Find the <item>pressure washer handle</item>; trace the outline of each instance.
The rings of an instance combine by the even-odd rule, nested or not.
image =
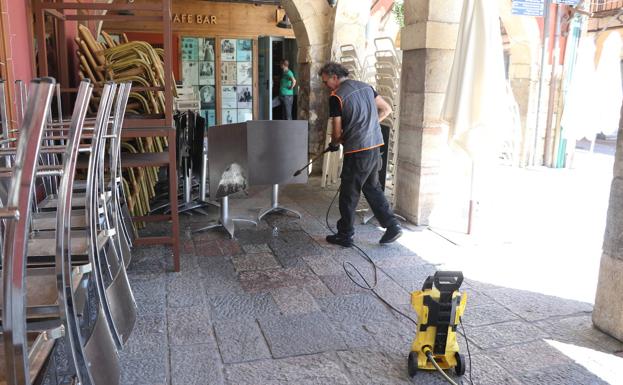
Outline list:
[[[463,273],[459,271],[437,271],[434,276],[434,284],[437,289],[441,292],[449,292],[451,293],[459,289],[463,281]]]
[[[307,164],[300,169],[296,171],[293,175],[293,177],[295,177],[301,174],[303,170],[307,169],[309,166],[323,155],[328,152],[332,150],[331,149],[330,147],[327,147],[324,151],[314,158]]]

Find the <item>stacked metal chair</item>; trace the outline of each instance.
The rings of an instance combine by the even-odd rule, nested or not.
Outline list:
[[[374,58],[370,56],[366,56],[362,60],[359,56],[355,47],[350,44],[340,46],[340,63],[349,70],[350,75],[351,78],[365,82],[373,85],[375,84],[374,71]]]
[[[344,45],[340,47],[340,63],[346,67],[351,74],[351,78],[365,82],[374,86],[378,93],[391,105],[393,110],[392,114],[383,121],[382,125],[389,126],[388,149],[388,156],[386,172],[385,193],[392,208],[395,203],[395,179],[397,159],[399,128],[400,102],[401,54],[396,48],[391,38],[383,37],[374,40],[376,50],[373,57],[367,57],[362,61],[358,56],[354,45]],[[340,168],[342,156],[336,153],[325,154],[323,161],[323,177],[321,183],[323,187],[335,183],[339,180]],[[371,217],[371,213],[365,209],[366,205],[362,200],[359,212],[367,212],[363,216],[363,222],[367,222]],[[325,144],[329,144],[331,127],[328,127]]]
[[[400,87],[401,69],[402,65],[400,52],[396,49],[391,38],[385,37],[375,39],[374,43],[376,48],[375,56],[376,82],[376,91],[392,106],[393,112],[381,124],[389,126],[388,149],[388,157],[386,170],[385,193],[392,208],[395,203],[395,182],[399,133],[400,99]]]
[[[2,322],[6,371],[3,380],[12,385],[20,385],[43,381],[54,370],[55,351],[67,350],[72,357],[71,373],[62,373],[73,378],[75,383],[98,385],[119,383],[119,350],[131,333],[136,317],[136,308],[125,270],[130,260],[131,233],[124,214],[119,162],[120,132],[130,87],[130,83],[118,85],[107,83],[102,87],[97,117],[84,123],[93,87],[89,81],[81,82],[71,122],[49,121],[49,107],[54,87],[54,79],[46,78],[33,81],[28,97],[22,93],[18,84],[18,100],[27,100],[26,108],[20,108],[17,121],[21,121],[17,148],[0,148],[0,159],[5,159],[5,167],[0,169],[0,176],[12,178],[5,207],[0,212],[5,224],[2,260],[3,292]],[[81,167],[82,161],[87,170],[86,181],[76,181],[76,169]],[[40,201],[37,193],[41,188],[49,195]],[[80,153],[88,155],[83,162],[79,157]],[[44,181],[38,189],[36,180]],[[111,118],[113,100],[115,107]]]

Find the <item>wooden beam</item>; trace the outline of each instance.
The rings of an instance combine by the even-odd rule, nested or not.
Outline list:
[[[162,16],[133,15],[89,15],[84,14],[80,15],[66,15],[64,20],[73,21],[98,20],[105,21],[130,22],[150,22],[148,21],[160,22],[163,20]]]
[[[43,12],[48,14],[61,20],[66,20],[65,15],[56,10],[48,9],[44,9]]]
[[[130,10],[153,11],[161,11],[161,6],[156,3],[125,3],[127,4],[119,3],[68,3],[58,2],[56,3],[46,3],[41,5],[43,8],[61,10],[61,9],[84,10]]]
[[[7,113],[7,120],[12,123],[13,109],[13,102],[14,92],[12,92],[15,78],[14,80],[12,69],[12,63],[10,47],[10,35],[8,17],[8,7],[7,0],[0,0],[0,77],[5,78]]]

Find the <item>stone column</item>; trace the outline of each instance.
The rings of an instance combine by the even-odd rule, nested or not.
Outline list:
[[[613,177],[611,188],[606,227],[595,304],[592,317],[594,325],[601,330],[623,342],[623,214],[623,105],[618,135]]]
[[[400,111],[400,135],[398,151],[396,198],[396,211],[410,221],[419,225],[427,225],[439,190],[439,177],[441,156],[447,142],[447,130],[439,118],[453,60],[460,16],[463,2],[452,0],[406,0],[404,4],[405,26],[401,33],[401,46],[403,53]]]

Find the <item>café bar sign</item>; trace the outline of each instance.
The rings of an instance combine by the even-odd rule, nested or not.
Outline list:
[[[182,24],[217,24],[217,20],[215,15],[190,14],[180,14],[176,13],[172,15],[172,22]]]

